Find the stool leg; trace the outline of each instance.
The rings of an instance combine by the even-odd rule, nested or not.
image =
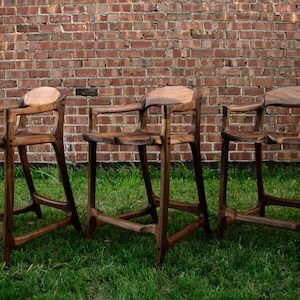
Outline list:
[[[154,203],[154,193],[152,187],[150,175],[149,171],[149,167],[147,159],[146,146],[138,146],[138,148],[143,176],[146,190],[147,194],[149,211],[150,215],[152,216],[153,222],[157,223],[158,222],[158,218],[156,209],[156,205]]]
[[[4,207],[3,230],[3,260],[6,264],[9,262],[11,253],[15,246],[13,234],[13,221],[14,199],[14,185],[15,175],[14,154],[14,150],[12,145],[5,148],[5,166],[4,164],[5,171],[5,188]]]
[[[70,210],[72,223],[78,232],[79,231],[81,230],[81,226],[78,215],[74,200],[72,191],[69,179],[66,163],[64,154],[63,143],[62,139],[57,139],[55,143],[53,143],[54,150],[55,150],[58,167],[60,174],[61,179],[65,193],[66,197],[67,204]]]
[[[30,166],[27,155],[26,146],[20,146],[18,147],[19,155],[23,171],[29,191],[31,196],[32,202],[25,211],[31,211],[35,212],[38,218],[41,218],[42,216],[40,205],[35,202],[34,199],[33,195],[34,195],[36,191],[31,174]]]
[[[162,265],[165,256],[168,250],[167,230],[168,224],[169,199],[170,185],[170,147],[167,133],[166,136],[162,144],[160,153],[161,157],[161,169],[160,192],[160,209],[158,223],[156,238],[157,238],[157,253],[156,266],[159,267]]]
[[[203,217],[205,221],[204,228],[205,232],[208,233],[210,232],[210,227],[208,214],[206,198],[205,191],[203,176],[202,165],[200,151],[200,144],[198,143],[190,143],[191,151],[192,149],[193,160],[193,164],[197,189],[199,202],[199,217]]]
[[[228,170],[228,161],[229,141],[224,139],[222,141],[221,166],[221,177],[220,181],[219,198],[219,206],[218,217],[217,234],[217,238],[222,240],[226,226],[226,219],[225,212],[227,204],[226,203],[227,184]]]
[[[87,218],[87,238],[91,238],[96,228],[96,220],[91,211],[95,206],[95,194],[96,190],[95,186],[96,180],[96,149],[97,143],[93,142],[89,142],[89,152],[88,173],[88,197]]]
[[[256,142],[255,147],[256,167],[256,174],[257,186],[258,200],[258,204],[257,204],[260,208],[260,213],[259,211],[260,216],[264,217],[265,215],[265,207],[264,198],[265,192],[264,194],[263,179],[263,175],[262,152],[262,144]]]

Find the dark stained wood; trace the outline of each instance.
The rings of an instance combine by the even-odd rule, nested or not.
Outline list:
[[[96,228],[105,224],[109,224],[141,233],[150,233],[155,235],[157,251],[156,258],[156,266],[160,267],[169,248],[185,237],[203,226],[206,232],[210,231],[202,172],[200,148],[200,122],[201,94],[185,87],[174,86],[158,88],[147,94],[142,101],[134,104],[90,109],[90,132],[82,135],[84,139],[89,142],[89,182],[87,224],[87,237],[91,238]],[[144,209],[132,212],[128,207],[129,212],[116,216],[109,216],[100,209],[96,208],[95,194],[96,188],[96,149],[97,143],[105,143],[119,145],[134,145],[138,147],[146,192],[149,201]],[[186,203],[182,201],[175,201],[170,199],[170,146],[174,144],[181,144],[188,143],[192,151],[198,197],[198,203]],[[108,132],[102,133],[97,131],[97,116],[102,114],[125,113],[137,112],[139,116],[136,130],[132,132]],[[161,162],[161,172],[160,195],[156,196],[153,192],[147,157],[147,147],[155,145],[159,147]],[[196,214],[197,218],[194,222],[171,236],[167,235],[169,208]],[[188,132],[171,133],[171,118],[172,114],[190,114],[192,119],[190,128]],[[160,130],[156,132],[148,130],[148,115],[150,107],[158,107],[161,111],[161,123]],[[149,224],[140,224],[130,219],[150,214],[153,221]],[[159,213],[155,210],[159,206]]]
[[[74,225],[77,230],[81,230],[81,226],[79,220],[70,184],[64,155],[63,138],[63,125],[64,119],[65,97],[57,89],[50,87],[40,87],[26,93],[22,98],[17,107],[1,107],[5,114],[5,132],[0,144],[5,153],[5,184],[4,211],[0,214],[3,218],[2,230],[3,240],[3,260],[6,264],[9,262],[12,250],[17,246],[70,224]],[[58,168],[65,193],[66,199],[62,200],[56,200],[50,199],[37,193],[31,174],[30,164],[27,155],[27,145],[47,143],[52,144],[56,155]],[[31,232],[18,236],[14,236],[14,226],[13,221],[15,215],[32,211],[36,213],[37,217],[42,218],[41,205],[52,207],[67,213],[63,219]],[[18,149],[20,160],[31,197],[31,203],[24,207],[14,207],[15,149]],[[50,133],[29,130],[26,120],[26,118],[34,115],[44,118],[50,114],[56,116]]]
[[[288,199],[275,197],[265,193],[264,188],[263,177],[262,144],[284,144],[295,145],[300,144],[300,137],[299,133],[281,133],[264,131],[264,115],[267,107],[275,106],[278,107],[300,107],[300,87],[285,87],[270,91],[259,97],[260,102],[249,105],[224,107],[223,114],[222,146],[221,163],[221,174],[219,196],[219,206],[217,236],[220,240],[223,237],[226,226],[237,221],[254,223],[288,229],[296,230],[300,230],[300,222],[294,222],[286,220],[273,219],[266,216],[266,208],[271,205],[280,206],[284,206],[292,208],[300,208],[300,199]],[[257,184],[257,205],[246,211],[241,211],[227,206],[227,191],[228,169],[229,146],[231,142],[240,143],[252,143],[255,150],[256,176]],[[252,112],[256,112],[256,120],[252,131],[234,131],[229,128],[231,115],[243,112]]]

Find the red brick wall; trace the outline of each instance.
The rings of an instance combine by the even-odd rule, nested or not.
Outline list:
[[[65,132],[66,153],[68,162],[87,162],[87,145],[80,136],[88,128],[88,108],[95,105],[106,105],[133,102],[154,87],[168,85],[184,85],[200,89],[204,95],[202,137],[203,158],[207,161],[219,161],[221,119],[219,102],[248,103],[253,102],[253,96],[272,88],[290,85],[299,85],[300,65],[300,1],[273,1],[259,0],[177,1],[155,0],[150,1],[124,0],[105,1],[85,0],[1,0],[0,17],[0,103],[16,99],[28,89],[44,85],[55,86],[68,95]],[[106,161],[130,160],[138,156],[130,148],[120,153],[117,148],[103,146],[101,158]],[[251,149],[236,147],[232,158],[239,160],[248,160],[252,158]],[[47,154],[48,148],[37,148],[32,156],[38,162],[51,161],[52,157]],[[279,156],[268,153],[267,159],[299,159],[299,155],[293,151],[288,151]],[[179,147],[173,159],[186,160],[190,159],[185,147]],[[154,161],[157,156],[153,154]]]

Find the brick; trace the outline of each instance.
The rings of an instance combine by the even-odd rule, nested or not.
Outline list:
[[[85,96],[97,96],[98,94],[98,92],[96,88],[77,88],[76,91],[76,95]],[[71,122],[72,124],[75,122]],[[76,121],[77,123],[77,120]]]
[[[37,25],[18,25],[16,26],[17,32],[24,32],[22,33],[29,32],[38,32],[39,29]]]

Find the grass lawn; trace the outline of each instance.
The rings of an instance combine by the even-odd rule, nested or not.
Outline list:
[[[207,237],[201,229],[179,243],[169,250],[162,269],[155,269],[155,238],[151,235],[142,235],[111,226],[105,226],[97,229],[92,240],[85,239],[87,194],[87,171],[85,167],[70,167],[69,172],[72,186],[83,228],[83,232],[77,232],[70,226],[20,246],[13,251],[10,268],[6,271],[3,264],[0,273],[0,299],[152,299],[300,299],[300,233],[287,230],[248,224],[234,224],[226,229],[224,239],[220,241],[215,238],[217,215],[219,182],[219,170],[206,167],[204,171],[205,185],[212,232]],[[111,213],[120,212],[128,206],[143,206],[145,196],[140,170],[135,167],[116,166],[112,168],[99,168],[97,196],[102,199],[101,209]],[[275,169],[265,168],[266,190],[294,198],[300,195],[300,171],[296,168],[279,167]],[[252,205],[256,198],[255,182],[252,168],[230,170],[229,178],[228,195],[240,207]],[[187,166],[175,166],[171,173],[172,180],[171,189],[172,199],[195,199],[196,196],[192,170]],[[51,167],[41,167],[34,170],[37,190],[55,197],[62,196],[62,190],[57,184],[58,177],[55,169]],[[15,228],[22,227],[22,231],[50,221],[56,218],[57,213],[43,207],[44,218],[38,221],[32,213],[16,217]],[[27,191],[20,172],[17,168],[16,198],[18,203],[28,200]],[[170,217],[170,232],[192,217],[173,211]],[[270,213],[299,220],[299,210],[271,209]],[[159,182],[159,172],[153,167],[154,188],[158,192]]]

